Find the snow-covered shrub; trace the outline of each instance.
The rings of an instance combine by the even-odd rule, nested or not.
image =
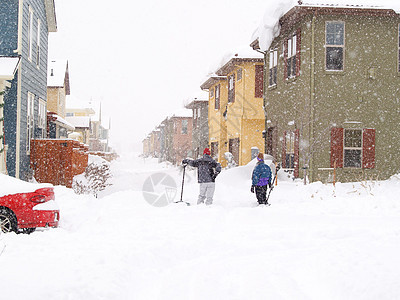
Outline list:
[[[226,170],[227,169],[233,168],[238,166],[239,165],[235,162],[233,154],[229,152],[225,152],[224,155],[227,162]]]
[[[103,191],[106,187],[112,185],[108,181],[112,176],[110,169],[109,163],[103,159],[98,159],[94,160],[91,160],[86,168],[84,173],[74,177],[72,187],[76,194],[93,194],[97,197],[98,192]]]

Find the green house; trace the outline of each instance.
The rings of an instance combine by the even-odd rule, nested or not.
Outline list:
[[[337,181],[358,181],[368,179],[385,179],[400,172],[400,31],[400,15],[390,8],[358,6],[326,6],[298,4],[287,11],[279,20],[280,33],[274,36],[271,43],[263,49],[261,32],[251,45],[255,50],[264,52],[265,57],[264,84],[264,107],[266,116],[265,133],[265,151],[273,156],[290,172],[296,177],[304,177],[305,173],[311,181],[332,181],[334,174]]]

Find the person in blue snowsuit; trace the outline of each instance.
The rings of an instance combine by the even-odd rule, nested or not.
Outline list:
[[[252,181],[251,192],[256,193],[256,197],[260,205],[263,204],[268,205],[266,197],[267,191],[267,187],[272,187],[272,179],[271,181],[272,173],[270,167],[264,163],[264,153],[259,153],[257,157],[257,162],[256,166],[253,171],[252,176]]]

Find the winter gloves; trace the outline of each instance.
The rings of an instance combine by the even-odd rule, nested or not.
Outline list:
[[[253,184],[251,187],[251,193],[254,193],[254,190],[255,188]]]
[[[182,161],[182,165],[187,165],[189,160],[187,159],[183,159]]]

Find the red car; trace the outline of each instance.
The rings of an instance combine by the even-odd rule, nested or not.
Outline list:
[[[60,216],[58,207],[55,202],[54,187],[45,187],[37,189],[33,192],[19,193],[7,195],[0,197],[0,228],[2,232],[19,232],[30,233],[39,227],[58,227],[59,218]]]

